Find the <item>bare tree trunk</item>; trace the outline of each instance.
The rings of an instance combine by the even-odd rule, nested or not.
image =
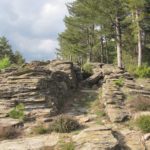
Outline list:
[[[90,46],[90,34],[88,26],[87,28],[87,43],[89,49]],[[88,51],[86,55],[87,55],[87,59],[86,61],[88,64],[91,60],[90,55],[90,50],[88,49]]]
[[[105,39],[106,41],[105,40],[106,48],[106,62],[108,65],[109,60],[108,51],[107,38]]]
[[[94,40],[94,36],[95,32],[94,34],[95,29],[95,25],[93,23],[88,29],[87,27],[88,35],[88,46],[89,48],[87,56],[88,56],[87,61],[87,62],[91,62],[93,57],[93,52]]]
[[[101,46],[101,63],[105,62],[104,61],[104,50],[103,37],[100,38]]]
[[[141,35],[141,31],[139,23],[139,13],[137,9],[136,12],[136,19],[137,23],[138,35],[137,34],[138,38],[138,67],[141,67],[142,63],[142,44]]]
[[[72,62],[72,55],[70,53],[69,60],[70,61]]]
[[[118,17],[116,17],[116,35],[117,49],[117,60],[118,66],[119,68],[123,68],[122,59],[122,45],[121,36],[120,25]]]

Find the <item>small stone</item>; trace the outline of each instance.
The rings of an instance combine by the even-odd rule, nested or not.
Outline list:
[[[150,133],[146,134],[143,136],[143,137],[145,141],[150,140]]]

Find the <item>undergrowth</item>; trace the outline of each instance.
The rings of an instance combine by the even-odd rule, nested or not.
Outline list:
[[[0,60],[0,70],[3,69],[4,69],[10,66],[11,65],[9,57],[5,56],[4,58]]]
[[[49,131],[53,132],[51,131],[53,131],[61,133],[68,133],[75,130],[79,129],[80,127],[79,123],[74,119],[72,117],[64,115],[60,115],[59,117],[58,115],[52,123],[50,123],[49,127]]]
[[[144,116],[140,116],[136,121],[136,125],[145,133],[149,133],[150,131],[150,115],[142,115]]]
[[[25,107],[24,109],[24,104],[21,103],[19,104],[16,106],[14,106],[16,107],[12,109],[8,114],[8,116],[14,119],[18,119],[23,120],[25,116],[24,113]]]
[[[68,142],[61,142],[60,146],[61,150],[75,150],[75,145],[73,141],[71,140]]]
[[[124,84],[124,79],[125,78],[121,77],[120,78],[114,81],[114,83],[118,86],[123,86]]]

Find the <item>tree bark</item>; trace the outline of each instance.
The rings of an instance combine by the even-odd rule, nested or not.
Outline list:
[[[118,66],[119,68],[123,68],[122,59],[122,45],[121,36],[121,32],[119,19],[120,18],[116,17],[116,36],[117,50],[117,60]]]

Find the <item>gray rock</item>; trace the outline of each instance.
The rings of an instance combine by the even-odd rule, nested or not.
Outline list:
[[[48,115],[52,115],[56,114],[63,105],[64,101],[68,97],[71,90],[76,88],[77,86],[77,81],[75,71],[74,73],[73,63],[69,62],[59,61],[46,62],[34,61],[29,64],[25,64],[22,68],[18,68],[18,70],[10,69],[0,74],[0,106],[1,110],[5,109],[9,110],[19,103],[23,103],[25,106],[25,110],[28,115],[25,119],[32,120],[31,118],[46,117],[47,119]],[[8,111],[0,111],[0,117],[5,117],[8,112]]]
[[[49,149],[53,150],[57,143],[58,143],[59,139],[59,135],[57,134],[51,134],[51,135],[35,136],[37,137],[25,138],[21,139],[9,140],[0,142],[0,150],[42,150]]]
[[[130,116],[128,112],[128,111],[123,108],[119,107],[117,107],[114,105],[107,105],[106,108],[106,112],[112,123],[113,122],[122,122],[130,118]]]
[[[86,129],[82,131],[77,135],[76,134],[73,138],[74,143],[75,141],[75,150],[114,150],[116,149],[118,145],[118,141],[116,140],[112,134],[111,129],[107,128],[103,126],[96,126],[98,127],[94,127]]]

